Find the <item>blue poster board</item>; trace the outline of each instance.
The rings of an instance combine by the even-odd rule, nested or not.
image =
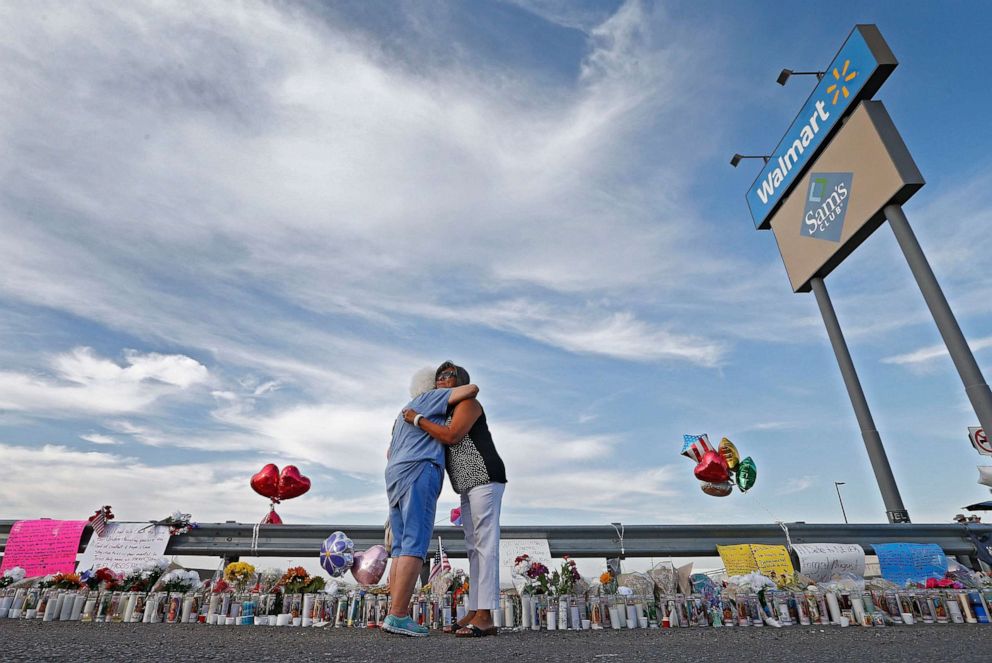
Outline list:
[[[895,543],[873,544],[872,546],[879,560],[883,578],[903,586],[907,581],[923,583],[929,578],[943,579],[948,569],[947,559],[942,549],[936,544]]]

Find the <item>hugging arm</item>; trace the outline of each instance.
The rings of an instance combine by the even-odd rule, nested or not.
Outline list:
[[[417,424],[422,429],[439,442],[445,445],[453,445],[462,440],[482,413],[482,407],[474,397],[470,397],[457,403],[453,412],[451,422],[448,426],[436,424],[426,418],[421,417]],[[403,413],[405,421],[412,424],[417,414],[414,410],[406,409]],[[454,388],[452,395],[459,389],[475,386],[468,385],[464,387]]]

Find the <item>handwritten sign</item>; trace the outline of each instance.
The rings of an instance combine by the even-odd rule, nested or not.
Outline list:
[[[165,526],[150,526],[145,523],[110,522],[103,537],[92,535],[79,562],[79,570],[106,567],[118,572],[126,572],[162,557],[170,539],[169,528]]]
[[[872,545],[878,557],[883,578],[903,586],[907,581],[924,582],[929,578],[943,578],[948,568],[947,558],[941,548],[935,544],[894,543]]]
[[[829,581],[835,574],[850,573],[863,577],[865,573],[865,553],[862,547],[856,544],[816,543],[812,544],[795,544],[792,548],[798,559],[800,572],[816,582]]]
[[[740,545],[722,546],[718,545],[717,548],[718,553],[725,566],[726,572],[729,576],[746,575],[757,571],[758,569],[754,555],[749,544],[738,544]]]
[[[519,593],[524,585],[524,579],[513,575],[512,570],[516,557],[527,553],[531,561],[538,561],[551,569],[552,559],[547,539],[500,539],[500,574],[501,584],[512,583]]]
[[[761,574],[773,578],[791,577],[795,571],[789,554],[784,545],[774,545],[752,544],[751,549],[754,555],[757,567]]]
[[[15,567],[22,567],[28,577],[59,573],[70,573],[74,571],[76,556],[86,521],[70,521],[41,519],[17,521],[12,526],[6,544],[0,572]]]
[[[739,544],[730,546],[717,546],[718,552],[729,576],[744,575],[755,572],[759,572],[763,575],[774,578],[791,577],[794,573],[794,568],[787,550],[783,545],[746,544]]]

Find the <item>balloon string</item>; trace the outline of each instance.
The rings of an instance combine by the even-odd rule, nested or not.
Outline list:
[[[775,514],[770,511],[760,500],[755,497],[754,500],[772,519],[772,521],[780,526],[784,532],[787,544],[787,548],[791,553],[792,549],[792,543],[790,533],[785,522],[777,518]]]
[[[261,523],[256,523],[253,527],[252,539],[251,546],[252,556],[256,556],[258,546],[259,532]]]

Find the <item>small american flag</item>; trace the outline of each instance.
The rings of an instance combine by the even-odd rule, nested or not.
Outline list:
[[[681,453],[698,463],[708,451],[713,451],[709,443],[707,434],[699,435],[683,435],[684,444]]]
[[[432,583],[437,576],[442,572],[450,571],[451,567],[447,556],[443,548],[441,539],[439,536],[438,545],[438,549],[434,556],[432,568],[428,579],[428,583]]]
[[[89,523],[98,537],[103,537],[106,531],[108,520],[113,519],[114,517],[111,511],[111,507],[108,505],[97,510],[94,515],[89,518]]]

